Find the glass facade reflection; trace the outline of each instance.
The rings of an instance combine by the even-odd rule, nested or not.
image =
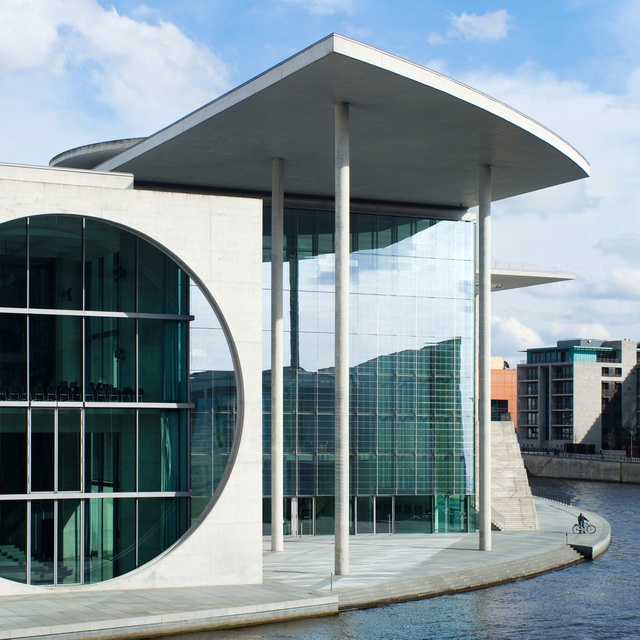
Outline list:
[[[465,531],[474,529],[474,361],[475,229],[473,223],[351,213],[350,297],[351,531],[360,533]],[[285,211],[285,286],[284,451],[285,533],[333,533],[334,452],[334,213],[289,209]],[[270,211],[266,209],[264,227],[264,401],[264,496],[270,496],[269,312]],[[269,498],[265,498],[265,531],[269,530]]]
[[[227,339],[211,304],[181,266],[155,246],[127,230],[93,219],[68,215],[46,215],[0,224],[0,509],[0,577],[35,585],[94,583],[122,575],[156,557],[180,538],[204,511],[224,473],[235,434],[238,399],[235,374]]]

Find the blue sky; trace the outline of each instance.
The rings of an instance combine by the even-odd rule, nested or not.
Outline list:
[[[523,358],[519,350],[573,337],[640,339],[640,239],[638,208],[640,193],[640,0],[540,0],[536,2],[397,0],[159,0],[143,3],[133,0],[0,0],[0,162],[45,164],[60,151],[97,141],[148,135],[334,31],[434,69],[497,98],[541,122],[575,146],[592,165],[591,179],[495,204],[492,255],[497,261],[539,264],[541,268],[575,272],[579,277],[573,282],[493,295],[493,355],[504,355],[513,364]]]

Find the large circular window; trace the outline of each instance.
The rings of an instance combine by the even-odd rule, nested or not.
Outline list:
[[[227,466],[235,434],[238,397],[233,358],[222,324],[210,302],[181,265],[151,243],[128,230],[98,220],[68,215],[43,215],[0,224],[0,577],[28,584],[90,584],[119,576],[153,559],[180,538],[205,510]]]

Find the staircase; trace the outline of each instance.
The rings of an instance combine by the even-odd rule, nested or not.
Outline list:
[[[512,420],[491,422],[492,494],[492,524],[498,529],[505,531],[515,531],[534,530],[538,529],[538,522],[533,499]]]

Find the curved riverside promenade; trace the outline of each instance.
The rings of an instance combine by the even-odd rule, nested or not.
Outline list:
[[[333,577],[333,537],[292,538],[285,541],[284,552],[273,553],[265,540],[263,584],[242,586],[71,592],[59,587],[47,594],[0,597],[0,638],[48,638],[58,640],[143,638],[272,622],[290,619],[336,614],[343,610],[367,607],[476,589],[533,576],[571,565],[604,552],[609,544],[611,532],[607,522],[595,514],[583,511],[597,530],[593,535],[575,535],[570,533],[580,510],[541,499],[535,499],[540,529],[526,532],[493,532],[493,551],[478,552],[478,534],[384,535],[361,535],[350,538],[351,576]]]

